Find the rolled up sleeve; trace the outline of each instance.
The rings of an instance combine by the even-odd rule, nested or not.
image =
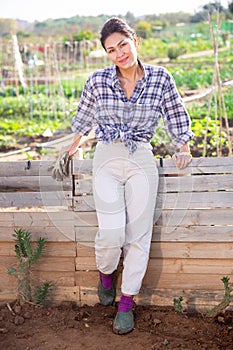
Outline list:
[[[92,78],[89,78],[84,87],[76,113],[72,120],[72,124],[71,125],[72,131],[78,134],[83,135],[88,135],[93,128],[95,124],[96,106],[96,99],[91,87],[90,80]]]
[[[166,128],[167,132],[173,143],[178,148],[194,138],[194,134],[191,130],[191,120],[189,115],[184,105],[176,87],[173,77],[168,73],[166,85],[165,86],[161,105],[164,124]]]

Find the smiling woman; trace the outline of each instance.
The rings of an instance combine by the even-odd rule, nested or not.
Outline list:
[[[68,161],[76,151],[83,135],[87,135],[95,127],[95,135],[98,141],[93,160],[93,192],[98,222],[98,230],[95,241],[96,264],[99,271],[98,295],[101,304],[108,306],[114,303],[116,292],[113,275],[117,268],[123,251],[124,258],[121,289],[122,293],[113,326],[113,331],[118,334],[123,334],[132,331],[134,327],[134,318],[132,310],[134,296],[138,294],[147,268],[150,248],[154,213],[159,178],[150,143],[162,115],[168,134],[175,145],[180,151],[173,156],[176,165],[183,170],[189,163],[192,157],[189,151],[189,141],[194,137],[190,127],[190,118],[181,100],[172,77],[164,67],[145,65],[138,59],[137,50],[137,38],[133,29],[120,18],[113,17],[106,21],[101,32],[101,43],[113,65],[95,72],[90,76],[86,83],[75,115],[72,122],[72,128],[75,135],[73,143],[62,150],[53,170],[53,177],[62,180],[66,174],[64,167],[64,159]]]

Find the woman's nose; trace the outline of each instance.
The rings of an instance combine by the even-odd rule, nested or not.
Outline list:
[[[123,50],[121,48],[117,48],[116,52],[118,57],[123,55]]]

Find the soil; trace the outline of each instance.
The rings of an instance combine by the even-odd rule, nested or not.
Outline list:
[[[172,307],[141,306],[134,305],[135,328],[131,333],[124,335],[117,335],[112,332],[112,325],[118,305],[105,307],[99,304],[79,307],[71,302],[64,302],[57,306],[44,307],[27,304],[21,306],[17,303],[11,303],[11,310],[4,304],[0,309],[0,350],[7,350],[58,350],[81,350],[113,350],[117,349],[132,350],[160,350],[164,349],[171,350],[179,349],[192,350],[233,350],[233,311],[228,311],[214,319],[207,318],[201,314],[180,314]]]

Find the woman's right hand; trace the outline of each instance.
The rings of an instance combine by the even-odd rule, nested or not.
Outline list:
[[[81,135],[75,135],[73,143],[71,145],[65,146],[60,149],[58,157],[55,163],[48,169],[53,171],[52,172],[52,178],[58,181],[63,181],[64,177],[67,177],[69,174],[69,164],[72,157],[77,151],[79,143],[81,139]]]

